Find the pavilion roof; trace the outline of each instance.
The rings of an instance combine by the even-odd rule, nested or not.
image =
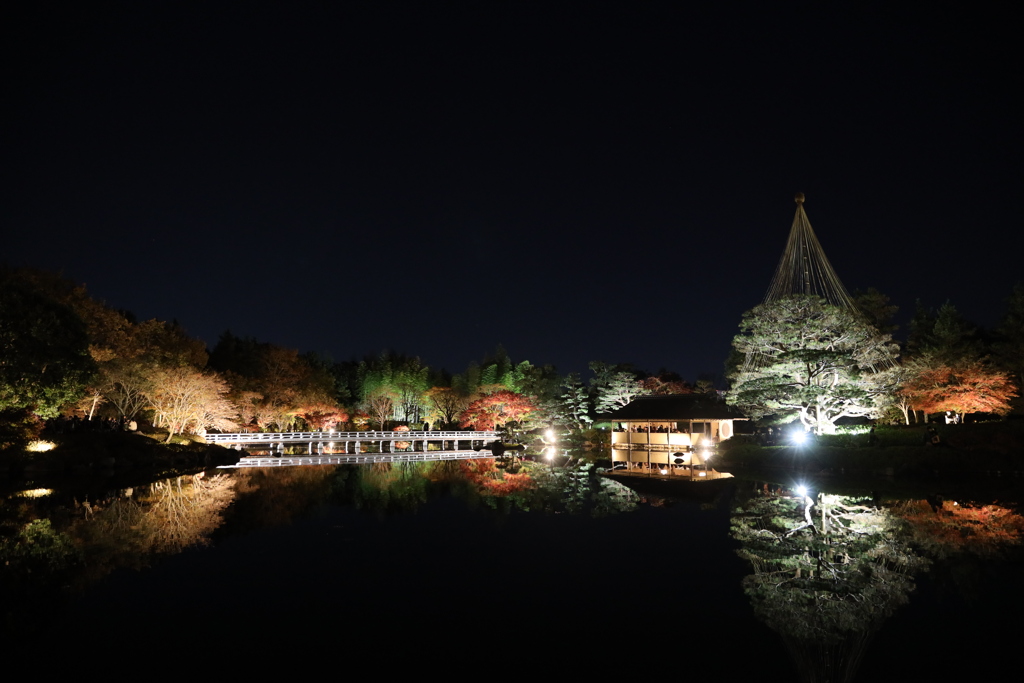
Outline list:
[[[607,415],[607,419],[614,421],[640,421],[644,420],[661,421],[746,419],[742,414],[713,395],[703,394],[677,394],[673,395],[638,397],[627,405]]]

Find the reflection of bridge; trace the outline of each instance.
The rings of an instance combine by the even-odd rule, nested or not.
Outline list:
[[[439,451],[464,452],[460,450],[462,443],[467,445],[466,451],[475,454],[475,449],[500,438],[496,431],[357,431],[352,432],[318,431],[312,432],[250,433],[228,433],[206,434],[207,443],[216,443],[241,450],[245,446],[260,446],[283,454],[286,446],[306,446],[307,455],[313,455],[315,449],[316,455],[338,454],[358,456],[364,452],[364,444],[379,444],[380,454],[385,454],[385,443],[392,454],[404,453],[409,454],[430,452],[433,456]],[[395,451],[395,443],[409,443],[409,451]]]
[[[338,454],[334,455],[284,456],[279,457],[263,456],[243,457],[234,465],[223,465],[218,467],[223,469],[260,467],[354,464],[367,464],[387,462],[423,462],[445,460],[462,460],[493,456],[490,451],[461,450],[457,451],[404,452],[351,455]]]

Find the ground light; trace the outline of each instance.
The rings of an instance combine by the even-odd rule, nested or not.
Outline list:
[[[792,433],[791,439],[794,444],[799,446],[804,444],[807,440],[807,433],[803,430],[797,430]]]
[[[556,454],[556,443],[555,434],[552,429],[547,429],[542,440],[545,445],[543,452],[546,459],[552,462]]]

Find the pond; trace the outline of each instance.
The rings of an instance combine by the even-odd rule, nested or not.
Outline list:
[[[590,465],[559,468],[530,462],[516,469],[487,458],[479,461],[280,468],[217,472],[110,490],[22,492],[3,501],[0,546],[6,642],[19,657],[106,657],[131,653],[150,664],[166,659],[199,671],[247,672],[282,666],[313,673],[347,655],[352,673],[389,676],[437,671],[443,676],[601,675],[713,677],[722,680],[942,680],[993,673],[1014,664],[1024,598],[1020,538],[1024,524],[1004,490],[1000,500],[956,500],[935,496],[901,499],[847,491],[799,493],[779,485],[736,479],[702,483],[613,482]]]

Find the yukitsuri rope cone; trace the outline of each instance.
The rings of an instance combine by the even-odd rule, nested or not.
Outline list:
[[[807,294],[820,296],[831,305],[856,310],[856,305],[832,267],[808,220],[804,207],[804,193],[797,193],[795,199],[797,208],[787,244],[763,303],[768,303],[793,294]]]
[[[768,303],[793,295],[812,295],[819,296],[831,305],[857,312],[858,307],[839,278],[829,261],[809,222],[804,207],[805,197],[803,193],[797,193],[795,197],[797,208],[786,246],[763,302]],[[757,369],[767,361],[763,355],[748,354],[742,367],[745,372]],[[896,363],[895,359],[889,359],[882,367],[893,367]]]

